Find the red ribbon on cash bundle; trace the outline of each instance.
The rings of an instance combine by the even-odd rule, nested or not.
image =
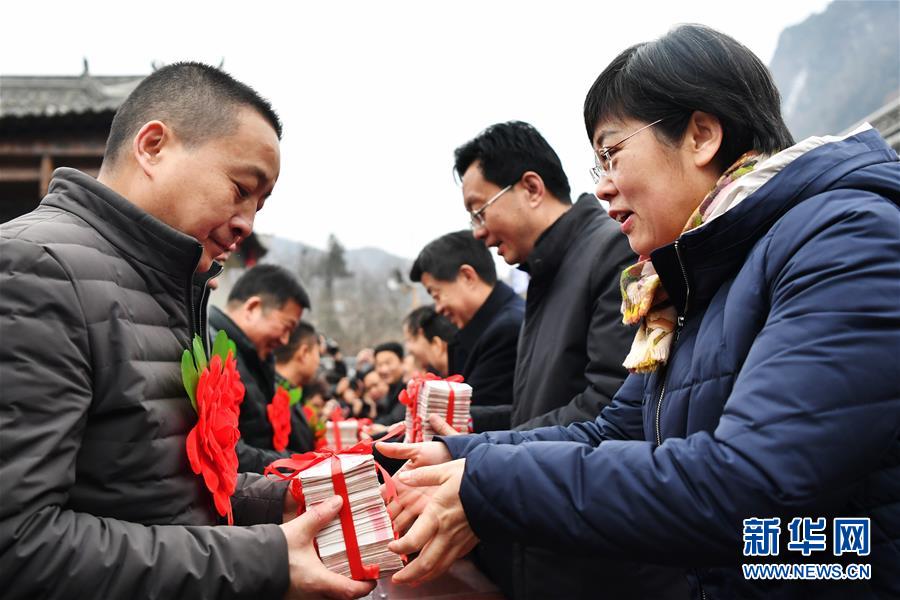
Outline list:
[[[371,437],[372,433],[371,432],[373,425],[372,419],[368,418],[356,418],[359,424],[358,435],[358,439],[367,439],[363,436]]]
[[[294,454],[289,458],[276,460],[266,467],[264,475],[274,475],[280,479],[291,481],[288,488],[298,505],[297,515],[305,512],[305,500],[299,475],[303,471],[325,460],[331,460],[332,484],[336,495],[342,496],[343,501],[339,516],[352,578],[356,580],[378,579],[379,575],[379,565],[363,565],[350,505],[349,496],[339,456],[341,454],[372,454],[373,440],[364,440],[347,449],[337,450],[326,447],[317,451],[300,454]],[[397,497],[396,487],[390,475],[375,461],[375,467],[383,476],[388,501]],[[385,441],[402,434],[406,427],[401,423],[391,429],[380,441]],[[395,539],[398,539],[398,533],[391,523]],[[285,474],[278,469],[290,470]]]
[[[355,421],[357,424],[356,440],[362,439],[361,434],[365,432],[368,435],[373,422],[367,418],[356,418],[348,419],[344,417],[341,410],[335,409],[331,414],[330,418],[333,434],[335,440],[333,448],[339,452],[342,450],[342,444],[340,432],[339,422],[344,421]],[[322,438],[316,446],[316,450],[320,449],[327,446],[327,442],[326,438]]]
[[[338,452],[342,451],[342,446],[339,422],[344,420],[343,413],[340,409],[336,409],[332,411],[330,419],[334,438],[334,449]]]
[[[423,376],[415,376],[408,382],[407,386],[399,395],[399,401],[406,405],[411,414],[412,428],[410,440],[415,443],[423,442],[422,420],[418,413],[418,400],[419,391],[426,381],[443,381],[448,382],[449,391],[446,420],[452,427],[455,396],[451,383],[461,383],[465,381],[462,375],[453,375],[446,378],[441,378],[431,373],[427,373]]]

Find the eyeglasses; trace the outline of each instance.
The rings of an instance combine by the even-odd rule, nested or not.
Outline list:
[[[615,144],[608,147],[604,146],[595,151],[595,166],[589,169],[595,184],[599,184],[603,179],[610,177],[612,156],[618,151],[623,143],[641,132],[661,122],[664,119],[658,119],[652,123],[648,124],[627,136]]]
[[[510,190],[516,184],[509,184],[492,197],[480,208],[474,211],[470,211],[470,225],[473,231],[486,226],[483,214],[486,209],[497,200],[506,192]]]

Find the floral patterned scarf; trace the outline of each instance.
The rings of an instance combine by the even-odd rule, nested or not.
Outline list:
[[[623,271],[620,281],[622,300],[621,311],[626,325],[640,324],[630,351],[623,364],[630,372],[643,373],[651,372],[668,360],[678,316],[649,257],[643,255],[638,262]],[[692,230],[722,214],[734,204],[735,196],[728,193],[730,187],[741,177],[752,171],[763,158],[756,151],[750,151],[742,156],[725,172],[689,218],[682,233]]]

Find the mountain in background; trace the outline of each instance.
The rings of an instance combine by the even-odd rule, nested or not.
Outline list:
[[[786,123],[797,140],[813,135],[840,134],[900,95],[900,1],[837,1],[830,4],[823,13],[812,15],[800,24],[784,29],[769,67],[782,96],[782,107]]]
[[[797,140],[813,135],[839,134],[900,96],[900,3],[893,1],[836,1],[824,11],[782,31],[770,68],[781,93],[785,120]],[[412,261],[373,247],[347,250],[332,236],[325,251],[279,237],[261,236],[268,251],[262,262],[279,264],[298,274],[310,294],[314,309],[305,318],[315,324],[319,330],[337,341],[346,354],[389,340],[402,340],[401,320],[415,306],[430,302],[420,284],[410,284],[407,278]],[[222,288],[213,295],[212,302],[221,306],[239,272],[228,273],[222,276]]]

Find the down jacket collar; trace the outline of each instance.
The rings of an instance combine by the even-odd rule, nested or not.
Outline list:
[[[857,189],[872,189],[900,204],[889,183],[871,179],[861,180],[856,174],[861,168],[897,158],[872,127],[866,127],[843,139],[823,138],[807,140],[768,159],[751,174],[765,182],[757,189],[748,191],[746,199],[701,227],[682,234],[676,242],[662,247],[651,253],[653,265],[680,315],[704,307],[726,279],[734,274],[755,244],[783,214],[802,202],[827,190],[848,186]],[[777,169],[775,176],[765,177],[765,169]],[[786,180],[790,180],[790,185],[781,185]]]
[[[59,168],[54,172],[48,195],[41,203],[62,209],[75,214],[88,223],[122,252],[131,258],[159,271],[163,271],[181,279],[191,278],[202,253],[202,246],[197,240],[165,224],[92,177],[72,168]]]

